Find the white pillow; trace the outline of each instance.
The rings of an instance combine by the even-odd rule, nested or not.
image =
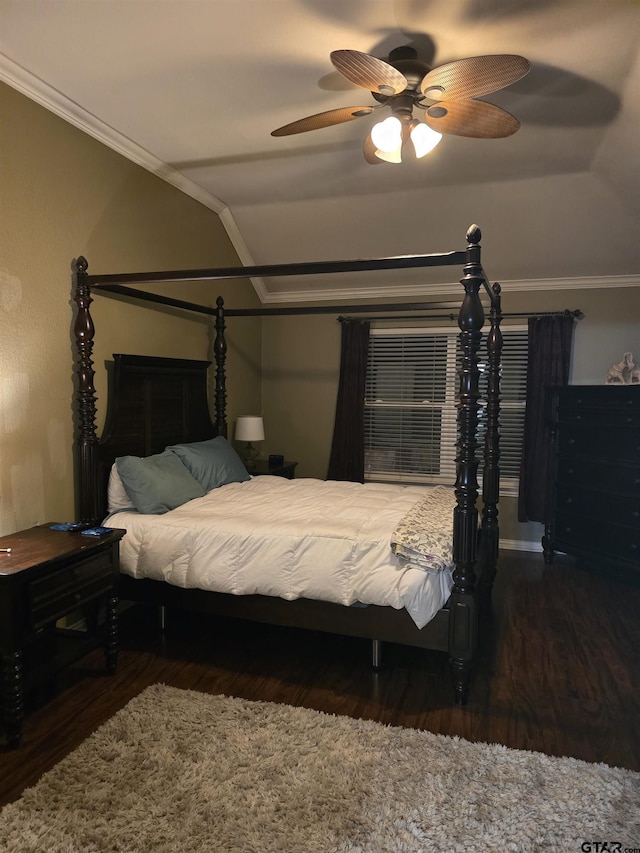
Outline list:
[[[110,514],[121,511],[135,511],[135,508],[125,489],[115,463],[113,463],[110,473],[108,487],[108,513]]]

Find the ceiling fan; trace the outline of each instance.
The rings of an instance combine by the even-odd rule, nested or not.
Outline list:
[[[373,126],[364,143],[364,156],[368,163],[401,162],[404,144],[411,139],[416,157],[425,156],[440,140],[442,134],[481,138],[497,138],[510,136],[520,128],[520,122],[506,110],[476,98],[503,89],[526,75],[530,69],[530,63],[522,56],[510,54],[486,55],[458,60],[433,68],[418,58],[416,50],[410,46],[402,46],[391,51],[387,61],[355,50],[336,50],[329,56],[335,68],[349,81],[370,91],[378,104],[338,108],[303,118],[272,131],[271,136],[285,136],[336,125],[369,115],[376,109],[386,106],[391,107],[391,116]],[[414,109],[424,111],[423,122],[414,116]]]

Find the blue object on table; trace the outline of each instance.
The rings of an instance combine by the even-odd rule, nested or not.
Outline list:
[[[109,527],[98,526],[98,527],[89,528],[82,531],[82,535],[98,537],[109,533],[113,530]]]

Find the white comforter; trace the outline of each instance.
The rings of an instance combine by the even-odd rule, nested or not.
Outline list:
[[[390,548],[392,533],[407,511],[426,494],[423,487],[368,484],[261,476],[246,482],[226,485],[163,515],[147,515],[120,511],[109,518],[108,525],[128,530],[121,544],[121,570],[136,578],[148,577],[177,585],[235,594],[263,594],[291,600],[302,597],[350,605],[360,603],[406,608],[419,629],[428,623],[448,599],[452,585],[451,571],[431,572],[401,564]]]

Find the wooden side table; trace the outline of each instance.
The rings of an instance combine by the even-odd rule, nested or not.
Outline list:
[[[118,652],[118,610],[117,587],[119,572],[119,543],[126,531],[117,528],[99,537],[50,529],[49,523],[0,538],[0,690],[2,722],[9,744],[14,747],[19,745],[24,713],[24,691],[48,679],[59,669],[77,659],[94,647],[102,632],[108,673],[115,672]],[[70,631],[57,628],[56,621],[80,610],[87,620],[87,631]],[[104,631],[98,629],[98,611],[103,604],[105,609]]]
[[[254,476],[263,475],[279,476],[289,479],[293,479],[295,475],[295,469],[298,463],[284,460],[282,464],[276,466],[270,465],[268,459],[255,459],[251,467],[247,467],[248,473]]]

